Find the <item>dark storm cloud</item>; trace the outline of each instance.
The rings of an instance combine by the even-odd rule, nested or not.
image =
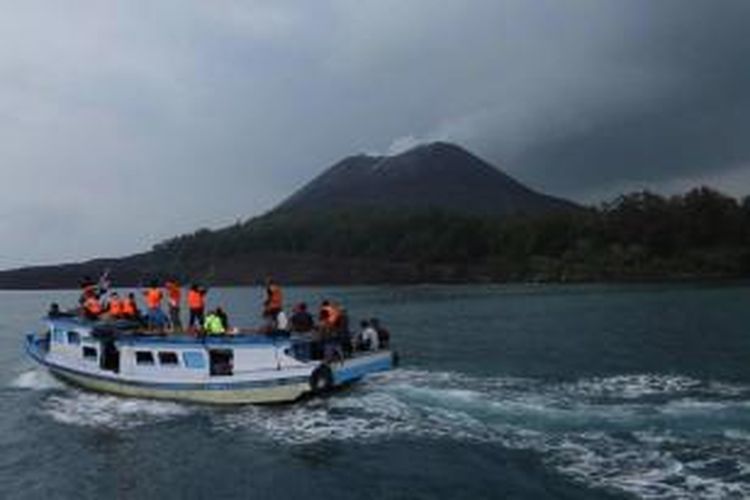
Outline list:
[[[6,190],[0,201],[0,267],[143,251],[161,239],[204,226],[218,226],[264,212],[340,157],[361,152],[395,152],[423,141],[441,139],[461,143],[537,189],[578,198],[593,199],[621,186],[681,186],[706,179],[739,194],[750,175],[748,42],[749,4],[743,1],[585,0],[336,0],[306,1],[236,0],[92,1],[87,0],[0,2],[0,166]]]
[[[605,107],[589,118],[589,126],[583,129],[561,130],[557,136],[540,137],[516,158],[516,167],[524,170],[529,177],[553,189],[574,193],[629,182],[643,185],[645,181],[667,181],[683,177],[718,175],[750,162],[750,38],[746,35],[750,20],[750,3],[741,1],[703,2],[642,2],[639,6],[640,28],[633,31],[613,55],[642,74],[660,75],[668,84],[643,98],[643,104],[627,108],[614,105],[609,109]],[[750,186],[737,186],[736,191],[750,192]]]

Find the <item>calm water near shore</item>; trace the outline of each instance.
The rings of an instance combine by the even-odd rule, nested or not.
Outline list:
[[[0,498],[293,498],[297,499],[406,498],[749,498],[750,489],[750,285],[591,285],[569,286],[515,285],[511,286],[302,288],[286,289],[288,302],[304,299],[315,305],[324,295],[346,304],[353,320],[376,314],[389,328],[402,359],[401,368],[330,396],[286,406],[218,408],[121,398],[85,392],[62,385],[23,357],[22,334],[36,327],[49,302],[74,303],[77,292],[0,292]],[[212,289],[209,302],[225,306],[234,325],[256,324],[262,295],[260,288]]]

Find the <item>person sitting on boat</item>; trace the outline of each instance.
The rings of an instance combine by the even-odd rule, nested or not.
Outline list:
[[[86,296],[83,303],[82,309],[83,315],[85,318],[93,321],[97,320],[103,311],[101,304],[97,295],[94,291],[86,291]]]
[[[283,295],[280,286],[270,277],[266,279],[266,297],[264,301],[263,317],[275,319],[279,313],[279,312],[283,310]]]
[[[293,313],[290,319],[290,328],[292,332],[301,333],[306,333],[311,331],[315,328],[314,320],[311,314],[308,312],[306,303],[302,302],[295,306]]]
[[[189,329],[193,331],[196,326],[199,330],[204,322],[205,300],[206,290],[196,284],[192,284],[188,292],[187,299],[189,311]]]
[[[360,324],[362,329],[359,336],[359,342],[358,340],[359,349],[364,351],[373,350],[377,350],[379,347],[379,341],[377,332],[370,321],[362,320]]]
[[[371,318],[370,323],[377,333],[378,339],[378,343],[379,347],[386,349],[388,348],[390,339],[390,332],[386,328],[381,325],[380,321],[376,318]]]
[[[118,319],[122,318],[123,314],[122,310],[123,302],[116,291],[112,291],[109,296],[107,303],[106,310],[107,314],[110,319]]]
[[[222,315],[223,311],[218,307],[217,309],[209,313],[206,317],[203,326],[204,332],[208,335],[222,335],[226,333],[226,329],[223,321],[222,320]]]
[[[323,300],[321,304],[319,315],[319,328],[324,337],[329,337],[333,336],[340,321],[340,315],[341,317],[340,309],[328,300]]]
[[[180,315],[180,307],[182,292],[181,288],[177,280],[170,279],[166,281],[165,285],[167,292],[168,298],[169,316],[170,322],[174,331],[181,331],[182,327]]]
[[[61,310],[58,303],[54,302],[50,304],[50,307],[47,313],[47,317],[51,318],[72,317],[76,314],[70,312]]]
[[[137,304],[136,298],[134,293],[130,292],[126,298],[122,300],[121,311],[122,318],[134,321],[141,322],[142,318]]]

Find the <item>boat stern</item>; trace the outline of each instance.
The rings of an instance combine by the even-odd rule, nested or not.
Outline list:
[[[371,374],[391,370],[394,366],[394,353],[388,350],[384,351],[379,351],[358,356],[346,360],[342,363],[332,363],[331,368],[333,373],[334,385],[338,386],[347,384],[353,382]]]

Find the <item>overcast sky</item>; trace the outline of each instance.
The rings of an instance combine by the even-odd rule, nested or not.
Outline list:
[[[266,211],[332,163],[350,154],[397,152],[422,141],[447,140],[461,144],[538,190],[591,203],[621,191],[646,188],[669,193],[706,182],[737,196],[750,193],[750,6],[748,0],[318,0],[314,1],[134,0],[114,1],[26,0],[0,2],[0,163],[4,182],[0,205],[0,268],[128,254],[147,249],[161,239],[205,226],[216,227]]]

